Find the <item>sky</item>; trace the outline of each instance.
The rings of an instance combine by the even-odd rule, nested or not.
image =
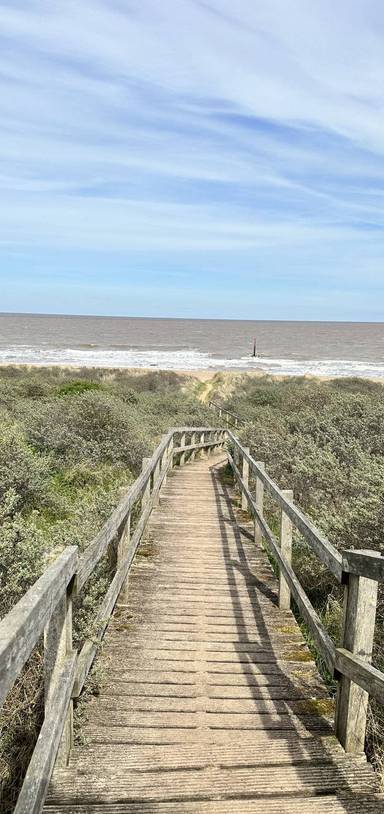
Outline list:
[[[379,321],[384,320],[384,4],[376,0],[170,0],[0,0],[0,311],[253,319],[324,319]]]

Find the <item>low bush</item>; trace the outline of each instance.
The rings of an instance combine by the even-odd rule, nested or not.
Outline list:
[[[221,402],[225,408],[240,416],[244,422],[239,433],[244,443],[250,446],[257,460],[264,460],[268,471],[281,487],[293,489],[295,501],[315,522],[339,550],[351,548],[374,549],[384,553],[384,390],[381,384],[354,378],[320,382],[303,378],[272,381],[267,377],[256,380],[244,375],[238,389]],[[337,639],[341,621],[342,605],[341,591],[330,574],[310,552],[300,539],[296,539],[294,550],[294,565],[301,582],[331,633]],[[372,703],[368,734],[367,751],[381,770],[384,763],[384,717],[382,708]],[[379,592],[374,658],[375,665],[384,671],[384,593],[382,585]]]
[[[122,495],[141,470],[142,459],[153,451],[163,433],[173,426],[211,423],[211,412],[190,393],[187,379],[172,373],[132,374],[128,372],[84,369],[73,372],[57,368],[27,371],[20,368],[1,368],[0,373],[0,594],[0,615],[4,616],[40,575],[49,561],[68,545],[78,545],[81,551],[90,543]],[[42,686],[41,653],[38,647],[1,712],[0,759],[0,797],[4,814],[13,810],[20,783],[34,745],[42,714]],[[94,633],[95,611],[110,581],[113,561],[106,555],[88,581],[86,590],[75,604],[74,625],[74,641],[77,646]]]

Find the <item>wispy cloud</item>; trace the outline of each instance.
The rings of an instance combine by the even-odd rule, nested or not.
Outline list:
[[[372,302],[377,310],[377,287],[382,284],[384,189],[384,10],[380,2],[313,0],[272,0],[230,2],[224,0],[54,0],[0,2],[0,190],[0,245],[3,249],[2,274],[7,275],[9,252],[19,255],[19,272],[31,257],[31,268],[46,253],[78,258],[100,253],[94,267],[94,284],[105,283],[105,274],[122,283],[122,271],[116,255],[123,253],[130,269],[141,255],[159,276],[176,261],[181,273],[195,256],[197,285],[204,285],[224,267],[246,275],[255,287],[262,276],[273,282],[283,263],[287,274],[298,275],[310,294],[314,279],[355,280],[364,273],[372,286]]]

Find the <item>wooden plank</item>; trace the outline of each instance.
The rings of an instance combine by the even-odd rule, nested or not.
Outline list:
[[[151,458],[150,458],[147,466],[130,488],[94,539],[89,545],[80,559],[78,573],[78,590],[81,589],[123,524],[126,520],[133,506],[140,498],[151,476],[151,474],[167,446],[173,434],[172,431],[164,437]]]
[[[168,811],[253,812],[334,812],[344,810],[379,814],[381,803],[375,795],[378,785],[368,764],[346,756],[335,738],[329,738],[333,708],[290,609],[282,612],[276,605],[277,583],[264,552],[231,524],[229,533],[225,517],[233,517],[229,493],[216,468],[217,459],[202,459],[172,473],[167,497],[150,522],[148,544],[131,567],[127,603],[117,609],[106,637],[99,665],[105,674],[100,696],[91,699],[84,731],[87,748],[77,747],[67,769],[55,772],[46,810],[83,812],[96,810],[150,812]],[[184,538],[186,512],[193,522],[188,539]],[[207,497],[199,505],[204,485]],[[345,792],[349,802],[339,802]],[[358,807],[349,804],[356,799]]]
[[[80,591],[81,589],[123,524],[134,505],[138,501],[150,478],[153,471],[169,446],[170,458],[172,462],[173,452],[173,440],[175,435],[192,431],[209,431],[210,428],[172,428],[163,438],[150,459],[146,468],[135,481],[94,539],[89,545],[80,559],[79,564],[77,584]]]
[[[150,499],[141,515],[133,533],[127,545],[124,557],[121,561],[102,603],[97,612],[96,620],[99,624],[96,637],[92,640],[87,640],[84,644],[78,658],[78,667],[73,692],[74,699],[79,696],[98,649],[99,644],[104,634],[117,599],[126,579],[135,554],[145,529],[167,470],[163,469],[158,479]]]
[[[327,669],[333,674],[335,659],[335,647],[319,617],[312,605],[294,572],[291,566],[282,555],[277,541],[271,531],[265,519],[258,514],[254,500],[249,490],[245,489],[240,473],[229,453],[227,454],[240,487],[245,493],[247,497],[250,510],[257,519],[259,523],[264,537],[269,545],[276,560],[285,577],[290,588],[296,603],[327,666]]]
[[[196,443],[191,443],[183,447],[174,447],[172,452],[173,456],[183,454],[183,453],[195,450],[202,450],[206,448],[212,448],[218,446],[218,440],[214,440],[212,441],[207,441]]]
[[[14,814],[39,814],[45,799],[61,738],[65,719],[70,702],[75,675],[77,655],[74,653],[66,659],[60,673],[57,677],[54,689],[51,695],[50,700],[33,754],[25,776],[23,784],[15,809]]]
[[[263,517],[264,505],[264,485],[262,481],[258,478],[256,478],[255,493],[255,504],[259,515]],[[257,545],[261,546],[262,542],[262,535],[261,530],[256,518],[255,517],[254,524],[254,540]],[[265,471],[265,466],[264,462],[258,462],[258,466]]]
[[[380,582],[384,582],[384,558],[379,551],[363,550],[348,550],[342,552],[342,567],[344,572],[350,573]]]
[[[0,704],[2,704],[43,632],[46,625],[75,573],[77,564],[77,547],[73,546],[65,549],[61,555],[48,567],[44,573],[0,623]]]
[[[365,690],[371,697],[376,699],[380,703],[384,705],[384,673],[365,661],[364,659],[352,653],[344,648],[336,648],[335,659],[335,669],[346,676]]]
[[[44,631],[44,673],[45,709],[49,707],[58,679],[69,654],[73,652],[72,635],[72,599],[74,580],[72,580],[61,598]],[[62,767],[66,766],[73,743],[73,705],[70,701],[63,729],[62,737],[57,756],[58,765]]]
[[[342,556],[324,535],[321,534],[315,526],[301,510],[285,498],[282,491],[267,474],[267,473],[258,467],[256,462],[245,450],[232,432],[228,430],[228,435],[240,453],[247,458],[252,473],[261,480],[269,493],[284,510],[295,526],[300,532],[314,552],[318,557],[328,568],[341,583],[342,580]]]
[[[350,574],[345,589],[342,642],[343,649],[359,656],[369,663],[372,655],[377,599],[377,591],[378,585],[376,581]],[[343,674],[339,682],[336,711],[336,732],[340,741],[347,752],[360,753],[364,752],[366,726],[368,703],[368,693],[360,686]]]
[[[242,462],[242,481],[248,490],[249,484],[249,464],[247,458],[243,455]],[[246,511],[248,507],[248,502],[245,493],[242,493],[241,498],[241,507],[243,511]],[[250,451],[249,447],[245,447],[244,450],[248,455]]]
[[[283,510],[281,510],[280,529],[280,548],[282,556],[288,564],[292,566],[292,522],[287,516]],[[289,585],[282,572],[280,570],[279,581],[279,605],[280,609],[285,610],[290,609],[291,597]],[[293,501],[293,490],[284,490],[283,493],[285,498],[291,502]]]

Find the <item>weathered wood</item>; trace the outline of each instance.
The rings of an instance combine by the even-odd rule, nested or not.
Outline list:
[[[44,672],[45,710],[52,701],[52,696],[60,674],[69,654],[73,652],[72,637],[72,598],[74,579],[69,584],[66,591],[58,603],[44,631]],[[70,701],[64,723],[62,737],[57,755],[58,766],[66,767],[73,742],[73,714],[72,701]]]
[[[247,490],[249,486],[249,463],[245,455],[242,458],[242,481]],[[247,498],[244,492],[242,492],[241,497],[241,507],[244,512],[248,509],[248,503]],[[250,451],[249,447],[244,447],[244,451],[249,455]]]
[[[0,704],[2,704],[43,632],[46,625],[56,608],[75,573],[77,564],[77,547],[67,547],[62,554],[49,566],[40,578],[27,592],[17,604],[4,618],[0,624]]]
[[[361,687],[373,698],[384,705],[384,673],[373,666],[362,658],[354,654],[343,648],[336,648],[335,665],[336,670]]]
[[[190,442],[191,451],[190,455],[190,459],[192,462],[195,458],[196,454],[195,443],[196,445],[196,434],[194,431],[191,435]]]
[[[102,639],[108,624],[110,616],[125,582],[135,554],[144,532],[149,518],[166,474],[167,469],[164,469],[154,487],[151,497],[147,502],[127,545],[124,557],[121,561],[115,575],[99,608],[96,616],[97,632],[93,639],[85,642],[79,654],[77,671],[73,691],[73,697],[77,698],[80,694],[97,652],[99,644]],[[123,598],[126,598],[126,593]]]
[[[342,552],[342,562],[343,572],[350,573],[380,582],[384,582],[384,558],[378,551],[364,550],[350,550]]]
[[[186,434],[182,433],[180,438],[179,447],[182,448],[186,446]],[[181,466],[185,465],[186,455],[185,451],[183,451],[180,456],[179,464]]]
[[[369,663],[371,661],[373,644],[377,599],[377,582],[354,574],[349,574],[345,590],[342,641],[342,648]],[[359,753],[364,752],[366,724],[368,701],[368,693],[348,677],[342,674],[339,681],[335,721],[336,733],[346,752]]]
[[[199,451],[203,452],[207,449],[211,448],[211,449],[217,446],[217,441],[215,440],[210,441],[204,440],[206,441],[186,445],[183,447],[174,447],[172,451],[173,456],[180,455],[181,449],[183,452],[187,452],[195,450],[196,452]]]
[[[348,758],[334,738],[329,737],[332,706],[291,611],[280,611],[276,604],[277,583],[264,550],[256,547],[247,532],[226,518],[235,514],[218,468],[220,454],[214,461],[202,459],[175,471],[167,487],[166,498],[150,519],[147,557],[136,557],[131,571],[128,606],[119,606],[105,638],[101,662],[104,678],[100,696],[91,702],[84,732],[88,747],[74,750],[69,769],[55,772],[45,812],[102,812],[188,812],[218,814],[277,814],[285,810],[291,814],[341,814],[342,809],[355,814],[379,814],[382,802],[375,797],[377,786],[374,774],[360,759]],[[189,516],[190,534],[185,538],[185,514]]]
[[[290,566],[292,563],[292,522],[282,509],[281,511],[280,526],[280,549],[282,556]],[[279,578],[279,609],[286,610],[290,608],[291,596],[289,585],[282,571],[280,571]],[[282,491],[282,493],[285,498],[292,503],[293,500],[293,491],[288,489]]]
[[[266,489],[284,511],[303,536],[311,548],[319,558],[337,578],[340,583],[342,579],[342,556],[326,537],[321,534],[315,526],[304,514],[301,510],[285,499],[280,489],[266,473],[258,467],[256,462],[244,449],[232,432],[228,430],[228,435],[234,444],[239,453],[246,457],[250,466],[251,472],[257,477],[261,479]]]
[[[255,503],[258,515],[263,516],[264,508],[264,484],[260,478],[256,477],[255,486]],[[254,540],[257,545],[261,545],[262,541],[262,531],[257,519],[257,515],[255,515],[254,524]],[[258,467],[263,471],[265,471],[265,462],[257,462]]]
[[[44,719],[32,757],[24,779],[23,785],[13,814],[39,814],[43,805],[62,736],[64,721],[66,720],[69,707],[76,668],[76,653],[67,656],[55,678]]]
[[[167,449],[173,437],[173,431],[170,431],[163,439],[155,451],[147,467],[136,480],[125,495],[95,538],[89,545],[80,559],[78,574],[78,590],[81,589],[99,561],[102,557],[125,521],[134,504],[141,498],[142,493],[146,486],[151,473],[157,462]]]
[[[208,406],[215,410],[218,414],[220,418],[224,416],[227,426],[231,425],[236,427],[240,425],[244,425],[245,421],[238,416],[234,412],[229,411],[212,401],[208,401]]]
[[[137,478],[99,532],[80,558],[77,583],[80,591],[99,561],[104,555],[113,540],[136,502],[139,500],[158,461],[163,458],[167,469],[173,467],[173,458],[174,436],[179,433],[192,431],[201,432],[206,428],[185,428],[173,428],[163,437],[159,445],[149,460],[146,470]]]
[[[150,473],[143,488],[141,499],[142,507],[145,507],[151,495],[151,475]],[[142,472],[145,473],[149,471],[148,466],[151,460],[150,458],[146,457],[142,459]]]
[[[129,549],[129,545],[131,536],[131,514],[129,513],[126,520],[118,541],[117,560],[117,570],[126,557]],[[122,585],[123,599],[127,597],[128,586],[128,582],[126,579]]]
[[[282,555],[278,544],[265,519],[258,514],[256,505],[250,492],[242,482],[241,475],[231,456],[227,453],[231,465],[240,488],[247,496],[249,510],[257,519],[263,535],[287,581],[294,599],[308,627],[316,645],[329,671],[333,674],[335,659],[335,647],[319,617],[312,605],[294,572],[291,566]]]
[[[174,443],[174,439],[173,434],[169,441],[167,448],[167,470],[171,470],[173,467],[173,455]]]

